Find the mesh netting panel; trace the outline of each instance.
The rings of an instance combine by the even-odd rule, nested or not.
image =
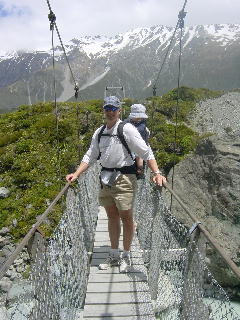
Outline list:
[[[137,225],[138,236],[141,247],[143,249],[145,262],[148,267],[150,292],[155,305],[156,313],[160,319],[166,320],[183,319],[195,320],[220,319],[226,319],[235,320],[240,319],[240,317],[233,308],[226,293],[216,281],[209,271],[205,263],[204,251],[204,242],[201,235],[196,231],[190,237],[188,229],[173,216],[167,207],[158,189],[146,179],[140,181],[137,195],[135,203],[135,217]]]
[[[97,193],[98,187],[96,168],[88,171],[84,177],[79,180],[78,188],[73,189],[69,189],[67,196],[67,208],[53,236],[46,246],[39,248],[33,272],[34,306],[30,320],[41,320],[58,319],[71,320],[78,319],[83,306],[87,283],[87,279],[89,263],[88,252],[92,247],[98,210]]]

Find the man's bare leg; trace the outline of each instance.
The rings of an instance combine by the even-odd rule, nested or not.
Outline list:
[[[120,224],[120,218],[118,210],[116,206],[112,204],[112,206],[105,207],[106,212],[108,217],[108,226],[109,236],[111,244],[111,248],[109,251],[109,255],[106,259],[106,260],[99,264],[99,269],[102,270],[106,270],[111,267],[114,266],[118,266],[120,262],[119,241],[121,229]]]
[[[130,251],[134,233],[134,226],[132,209],[128,209],[130,210],[123,210],[119,211],[120,217],[122,221],[123,225],[123,249],[126,251]]]
[[[123,225],[123,247],[124,249],[121,257],[120,266],[120,270],[119,268],[120,273],[125,273],[130,271],[131,266],[130,251],[134,233],[134,226],[132,210],[128,210],[123,210],[119,211],[120,217],[122,221]]]
[[[105,207],[106,212],[108,217],[108,226],[109,236],[112,250],[113,249],[118,249],[119,247],[119,240],[121,231],[120,220],[119,212],[115,204],[111,206]]]

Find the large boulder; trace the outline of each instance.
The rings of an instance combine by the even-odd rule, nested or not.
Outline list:
[[[174,175],[174,190],[188,208],[209,231],[236,264],[240,265],[240,163],[240,137],[229,138],[222,138],[215,136],[211,136],[200,143],[197,148],[196,152],[175,166]],[[232,291],[240,292],[240,280],[235,277],[228,269],[226,265],[215,251],[209,245],[208,254],[208,258],[209,266],[218,282],[225,287],[232,287]],[[181,222],[190,227],[193,223],[175,199],[172,204],[172,212]]]

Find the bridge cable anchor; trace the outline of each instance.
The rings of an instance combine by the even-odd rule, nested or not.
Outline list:
[[[54,11],[50,11],[49,15],[48,13],[48,18],[50,22],[50,31],[54,30],[54,26],[56,21],[56,15],[52,12]]]
[[[179,20],[179,28],[183,29],[184,27],[184,18],[186,17],[187,11],[186,13],[183,9],[179,12],[178,16]]]
[[[79,89],[79,85],[76,83],[74,88],[75,92],[75,95],[74,93],[76,100],[78,97]]]
[[[153,87],[153,96],[156,96],[156,89],[157,89],[155,84]]]

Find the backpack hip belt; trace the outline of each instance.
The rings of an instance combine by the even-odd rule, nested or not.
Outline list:
[[[137,170],[135,162],[134,164],[130,166],[126,166],[119,168],[110,168],[102,167],[101,171],[105,170],[108,171],[119,171],[123,174],[136,174]]]

